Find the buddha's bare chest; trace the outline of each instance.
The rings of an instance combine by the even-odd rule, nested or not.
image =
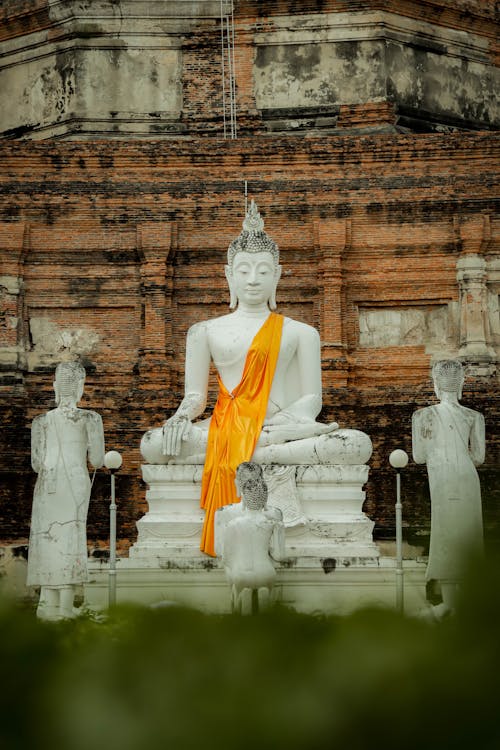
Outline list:
[[[219,372],[228,369],[243,369],[248,351],[255,337],[265,321],[259,320],[250,320],[243,326],[231,321],[226,322],[218,321],[217,325],[210,326],[208,330],[208,340],[211,356]],[[280,347],[279,365],[283,365],[292,358],[297,346],[296,338],[285,320],[282,332]]]

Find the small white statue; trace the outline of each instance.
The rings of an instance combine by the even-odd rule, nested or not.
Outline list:
[[[101,417],[95,412],[76,408],[83,394],[85,370],[78,362],[63,362],[56,367],[54,386],[57,408],[35,418],[32,424],[32,466],[38,476],[34,491],[29,548],[27,584],[41,586],[37,617],[53,620],[72,617],[75,587],[87,580],[87,558],[86,525],[91,486],[86,458],[96,468],[102,467],[104,459],[104,435]]]
[[[479,478],[475,467],[484,461],[485,451],[485,426],[482,414],[460,405],[464,376],[462,364],[457,360],[444,360],[435,364],[432,371],[435,391],[441,403],[415,411],[412,418],[413,456],[416,463],[427,463],[431,500],[431,531],[429,557],[426,579],[439,581],[443,602],[435,610],[436,617],[455,610],[459,582],[463,576],[463,557],[469,554],[481,554],[483,541],[481,497]]]
[[[238,495],[243,502],[221,508],[216,514],[216,551],[222,558],[228,582],[231,586],[232,611],[244,614],[255,613],[269,604],[272,589],[276,576],[276,570],[272,560],[283,560],[285,553],[285,542],[284,527],[279,509],[267,507],[267,487],[264,480],[261,466],[253,462],[244,462],[237,468],[235,482]]]

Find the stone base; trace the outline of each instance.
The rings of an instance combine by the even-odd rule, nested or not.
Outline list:
[[[286,532],[286,554],[290,559],[289,564],[295,564],[299,558],[361,560],[377,560],[379,552],[372,539],[373,523],[361,510],[366,495],[362,488],[367,480],[369,467],[364,465],[264,466],[269,491],[268,504],[282,509]],[[162,567],[167,561],[210,560],[199,548],[204,513],[199,507],[201,478],[203,467],[199,465],[147,465],[142,466],[142,476],[148,487],[146,497],[149,507],[148,513],[137,523],[138,539],[129,552],[131,561],[143,561],[154,567]]]
[[[396,575],[394,559],[384,550],[378,559],[346,558],[301,558],[278,565],[276,585],[273,590],[273,601],[297,611],[312,614],[322,613],[343,615],[366,606],[396,607]],[[173,604],[194,608],[207,613],[221,614],[230,612],[230,590],[220,561],[200,554],[196,558],[171,560],[159,558],[157,567],[151,567],[149,560],[118,558],[117,563],[117,603],[147,606],[167,606]],[[0,548],[0,594],[6,597],[36,604],[39,588],[26,588],[26,544],[13,548]],[[425,598],[425,581],[426,559],[405,559],[404,568],[404,589],[405,613],[415,616],[429,608]],[[91,558],[88,561],[89,581],[84,588],[85,603],[90,609],[99,610],[108,608],[109,566],[108,561]],[[409,549],[408,554],[414,554],[414,550]]]
[[[293,565],[279,565],[273,595],[275,602],[299,612],[310,614],[324,614],[345,615],[364,607],[379,607],[394,608],[396,604],[396,573],[394,560],[387,558],[372,559],[363,561],[345,558],[321,560],[310,558],[296,560]],[[230,591],[220,560],[205,557],[181,561],[164,560],[155,568],[151,568],[146,561],[123,559],[117,560],[117,604],[130,603],[149,606],[164,606],[177,605],[191,607],[213,615],[230,613],[231,603]],[[425,594],[425,562],[405,561],[404,578],[404,594],[405,614],[418,615],[428,609]],[[108,606],[108,563],[90,560],[89,565],[90,582],[85,586],[85,604],[92,609],[102,609]]]

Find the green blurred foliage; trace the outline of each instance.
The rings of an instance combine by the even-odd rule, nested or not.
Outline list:
[[[32,748],[134,750],[180,750],[196,748],[224,750],[338,749],[354,750],[381,747],[385,750],[435,748],[495,750],[500,746],[499,708],[500,680],[500,564],[494,561],[474,574],[464,588],[462,604],[456,616],[437,623],[403,617],[389,610],[364,610],[347,617],[311,617],[279,609],[253,617],[209,616],[178,608],[117,608],[103,624],[87,618],[60,624],[40,623],[31,611],[19,610],[5,602],[0,605],[0,644],[3,684],[1,704],[0,745],[9,750]]]

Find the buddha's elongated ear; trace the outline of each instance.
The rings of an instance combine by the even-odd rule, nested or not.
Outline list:
[[[230,300],[229,305],[230,309],[235,309],[237,306],[238,300],[234,290],[232,271],[232,269],[229,265],[225,265],[225,271],[226,279],[228,283],[230,294]]]
[[[275,272],[275,281],[273,289],[270,297],[268,303],[269,307],[272,311],[276,310],[277,306],[276,299],[276,294],[277,286],[281,276],[282,270],[282,266],[278,265]]]

